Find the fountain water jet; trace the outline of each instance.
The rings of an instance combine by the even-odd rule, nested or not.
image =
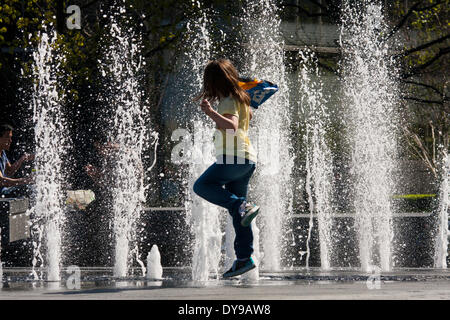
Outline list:
[[[392,220],[393,211],[389,200],[394,189],[393,172],[396,166],[396,130],[397,116],[394,111],[399,96],[395,79],[396,69],[390,58],[392,46],[380,36],[386,33],[387,29],[382,12],[382,5],[369,1],[363,1],[357,4],[350,5],[349,1],[344,1],[340,39],[343,57],[341,64],[343,76],[344,106],[348,106],[350,140],[352,147],[351,171],[354,183],[354,195],[355,223],[358,234],[361,268],[366,271],[372,270],[373,266],[379,262],[382,272],[391,270],[393,233]]]
[[[329,270],[331,266],[331,257],[333,250],[332,225],[333,221],[332,216],[332,208],[331,204],[333,175],[333,165],[331,157],[331,153],[326,143],[325,138],[330,120],[328,112],[325,108],[326,102],[323,96],[323,86],[318,71],[318,67],[313,53],[307,50],[299,52],[303,67],[300,72],[298,80],[299,84],[301,100],[301,105],[300,109],[306,125],[306,131],[304,137],[304,144],[307,148],[306,153],[306,190],[308,195],[308,199],[310,212],[309,229],[307,243],[307,248],[306,267],[309,267],[310,250],[309,245],[313,223],[313,216],[316,215],[318,221],[321,269],[324,270]]]
[[[291,155],[289,98],[284,60],[283,41],[280,30],[280,22],[275,1],[269,0],[249,0],[244,5],[242,21],[243,38],[246,46],[244,74],[273,82],[279,86],[280,90],[255,112],[252,121],[252,129],[249,133],[250,138],[258,152],[258,160],[257,169],[252,180],[254,185],[252,189],[251,199],[261,207],[261,213],[258,219],[262,227],[260,243],[262,244],[261,257],[256,257],[262,264],[265,269],[277,270],[281,269],[282,250],[287,239],[283,238],[292,209],[292,190],[290,181],[293,164],[293,159]],[[254,243],[255,248],[260,244]]]
[[[32,208],[33,224],[32,231],[34,246],[33,271],[35,278],[39,278],[35,270],[38,262],[42,268],[46,262],[48,267],[47,281],[56,281],[60,279],[60,267],[62,252],[61,246],[62,238],[62,228],[65,218],[63,207],[63,185],[64,177],[63,158],[67,151],[69,143],[64,116],[61,103],[64,97],[58,87],[58,72],[64,55],[58,55],[55,50],[57,37],[56,32],[48,33],[43,31],[40,35],[40,43],[33,55],[34,60],[33,73],[34,78],[32,104],[35,143],[36,147],[35,154],[35,202]],[[44,260],[41,251],[42,238],[46,242],[44,247],[46,254]]]
[[[157,246],[158,245],[153,245],[147,257],[147,279],[162,279],[163,269],[161,265],[161,258],[159,250]]]
[[[115,161],[111,174],[114,178],[115,183],[112,187],[112,197],[113,231],[115,239],[114,256],[114,276],[123,277],[127,275],[133,255],[141,267],[143,275],[145,275],[145,265],[139,258],[137,235],[137,228],[145,199],[145,193],[146,187],[144,181],[145,173],[143,163],[144,152],[147,148],[153,131],[147,128],[148,107],[143,98],[142,80],[141,71],[146,63],[142,60],[140,35],[130,30],[124,31],[127,23],[123,21],[126,11],[124,2],[119,1],[116,6],[117,10],[111,13],[109,29],[111,40],[110,45],[106,48],[104,60],[101,64],[103,75],[109,77],[110,83],[108,84],[106,101],[114,113],[108,125],[108,141],[111,143]]]

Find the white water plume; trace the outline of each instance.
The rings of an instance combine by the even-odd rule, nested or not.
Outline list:
[[[393,174],[396,163],[396,128],[397,116],[394,111],[397,105],[398,94],[397,85],[394,80],[396,69],[390,58],[392,46],[381,37],[387,30],[382,11],[382,5],[363,0],[351,6],[347,0],[343,2],[343,20],[340,38],[343,57],[342,61],[344,102],[349,118],[349,138],[352,148],[351,172],[354,180],[354,193],[355,224],[358,235],[361,268],[366,271],[372,270],[375,264],[379,263],[382,271],[391,270],[393,233],[392,220],[393,214],[390,201],[394,186]]]
[[[108,141],[110,145],[110,156],[114,158],[114,166],[110,168],[114,183],[111,187],[112,199],[113,230],[115,239],[114,268],[114,276],[121,277],[127,276],[133,256],[141,266],[143,274],[145,276],[145,265],[139,258],[137,235],[138,224],[145,200],[145,172],[143,163],[144,153],[150,140],[150,136],[155,134],[147,127],[148,107],[143,98],[141,71],[145,64],[142,58],[142,49],[140,35],[125,27],[127,23],[123,15],[126,11],[124,4],[118,4],[119,10],[111,12],[109,29],[111,44],[105,49],[105,53],[102,63],[102,71],[105,76],[109,76],[107,95],[108,108],[112,109],[114,113],[108,125]]]
[[[47,264],[47,280],[56,281],[60,279],[60,267],[62,252],[61,246],[62,236],[62,228],[65,218],[63,207],[63,185],[64,178],[63,157],[66,153],[68,144],[67,131],[61,103],[64,97],[58,87],[58,74],[63,57],[55,52],[56,40],[56,32],[48,33],[44,32],[40,34],[40,42],[38,48],[33,54],[34,61],[33,68],[33,97],[32,106],[34,129],[34,136],[36,148],[35,153],[35,202],[32,209],[33,215],[33,225],[32,232],[34,240],[33,274],[37,276],[35,269],[39,263],[41,268]],[[42,254],[41,249],[45,249],[45,259]],[[42,247],[42,240],[46,244]]]
[[[161,263],[161,258],[159,250],[157,245],[153,245],[147,257],[147,276],[146,274],[147,279],[160,279],[162,278],[163,270]]]
[[[306,267],[309,267],[310,250],[309,246],[313,224],[313,216],[317,217],[318,224],[321,266],[321,270],[329,270],[331,266],[331,255],[333,251],[332,222],[333,224],[331,198],[332,198],[333,166],[330,150],[325,139],[330,121],[326,105],[326,101],[323,95],[323,85],[319,74],[315,56],[312,52],[306,50],[299,53],[302,63],[302,68],[299,73],[298,81],[299,85],[300,101],[300,110],[305,123],[305,127],[304,144],[306,148],[306,189],[308,197],[310,215],[308,236],[307,241],[307,248]]]

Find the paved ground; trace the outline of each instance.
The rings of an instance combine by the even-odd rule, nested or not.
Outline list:
[[[260,284],[211,285],[203,287],[160,287],[145,283],[123,286],[113,286],[109,287],[73,290],[65,288],[37,288],[26,290],[16,290],[12,288],[3,288],[0,292],[0,300],[24,300],[59,300],[63,299],[78,300],[89,300],[93,299],[108,300],[112,299],[125,300],[151,299],[174,300],[298,300],[353,300],[380,299],[399,300],[415,299],[450,300],[450,281],[443,282],[439,281],[428,282],[382,282],[379,289],[368,289],[365,283],[314,283],[288,282],[274,285]]]
[[[399,271],[373,276],[361,274],[354,271],[337,271],[325,273],[318,271],[294,271],[279,273],[260,273],[260,280],[212,280],[205,283],[194,282],[190,280],[186,273],[165,272],[163,281],[149,281],[142,277],[137,277],[126,279],[115,279],[109,276],[102,276],[96,275],[91,272],[89,276],[82,276],[77,290],[77,283],[64,280],[60,282],[31,281],[28,277],[20,277],[14,271],[4,270],[2,286],[0,290],[0,300],[68,300],[108,300],[112,299],[129,300],[143,300],[147,299],[158,300],[293,300],[337,300],[363,300],[382,299],[396,300],[419,299],[450,300],[450,272],[446,270],[419,270]],[[82,274],[87,272],[82,269]]]

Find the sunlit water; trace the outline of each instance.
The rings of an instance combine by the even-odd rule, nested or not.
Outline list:
[[[144,152],[149,145],[150,137],[153,133],[147,121],[148,107],[143,99],[142,78],[141,71],[144,65],[142,52],[140,35],[128,28],[125,16],[125,5],[118,0],[118,7],[109,14],[110,21],[109,26],[110,43],[104,52],[104,57],[101,64],[107,87],[106,100],[110,109],[114,110],[112,119],[106,124],[108,141],[115,146],[114,154],[115,162],[110,174],[114,177],[115,184],[111,186],[112,200],[112,211],[114,239],[114,275],[120,277],[127,276],[131,261],[137,261],[141,267],[143,275],[145,272],[145,265],[139,258],[137,235],[139,227],[140,217],[145,201],[145,171],[143,163]]]
[[[32,106],[34,128],[35,150],[35,189],[34,193],[35,199],[32,209],[33,224],[32,231],[34,252],[33,267],[47,267],[47,279],[51,281],[60,280],[60,266],[62,254],[62,228],[65,218],[63,206],[64,194],[63,186],[64,176],[63,158],[66,153],[69,140],[67,136],[67,128],[62,106],[62,102],[64,97],[62,91],[58,87],[58,77],[63,56],[57,53],[55,48],[56,32],[42,32],[40,36],[40,42],[38,48],[33,54],[34,61],[33,68],[33,87]],[[35,278],[42,278],[42,274],[34,272]]]
[[[361,268],[367,272],[378,266],[385,272],[392,268],[393,236],[392,216],[394,211],[389,200],[395,189],[393,174],[396,164],[397,140],[396,136],[397,118],[395,110],[398,104],[398,89],[395,81],[396,69],[390,58],[392,48],[388,42],[383,40],[380,36],[387,28],[380,4],[374,4],[369,1],[363,1],[357,5],[350,6],[347,1],[343,3],[342,25],[340,38],[343,58],[341,62],[343,77],[343,107],[348,115],[349,137],[352,153],[351,169],[354,192],[355,225],[358,233],[359,251]]]
[[[325,270],[329,270],[331,266],[331,256],[333,252],[332,220],[333,210],[331,203],[333,187],[333,164],[330,150],[327,144],[326,137],[330,122],[325,98],[323,94],[323,86],[317,64],[316,58],[312,52],[308,50],[304,50],[299,52],[301,59],[302,67],[299,73],[298,80],[300,99],[300,108],[301,118],[305,125],[304,141],[306,157],[306,191],[308,195],[309,211],[310,211],[309,228],[306,250],[306,268],[310,267],[309,266],[311,231],[313,226],[314,217],[317,217],[319,237],[321,269]]]

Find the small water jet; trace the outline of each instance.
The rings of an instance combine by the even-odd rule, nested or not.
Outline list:
[[[146,274],[147,279],[160,279],[162,278],[163,270],[161,263],[161,258],[159,250],[157,245],[153,245],[147,257],[147,276]]]

